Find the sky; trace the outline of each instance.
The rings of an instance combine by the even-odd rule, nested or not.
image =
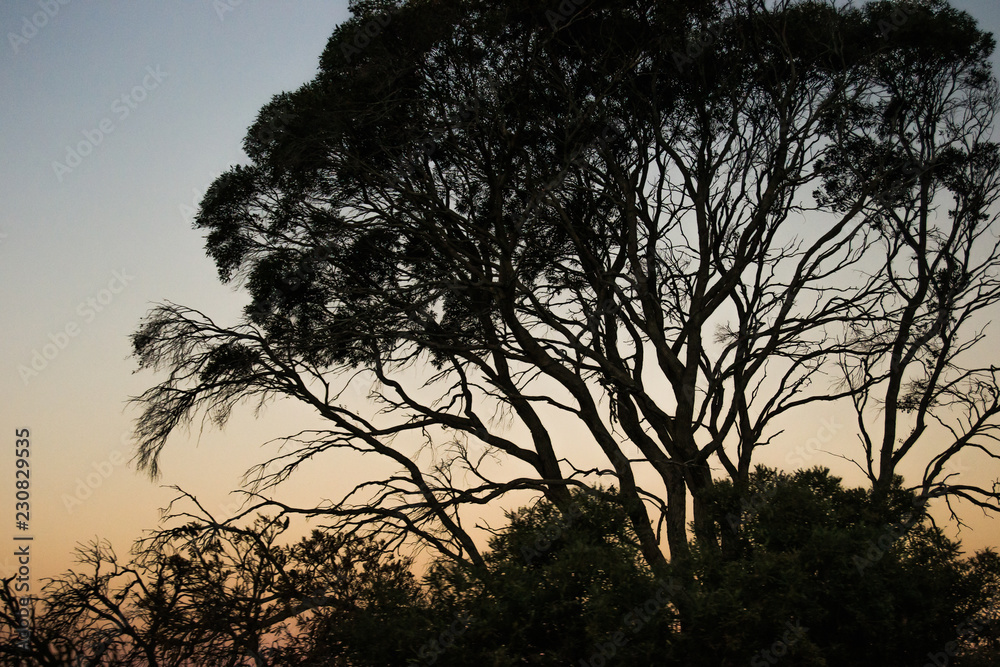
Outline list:
[[[132,541],[156,526],[177,485],[199,497],[207,509],[223,517],[239,504],[232,495],[246,469],[268,457],[260,444],[309,424],[313,417],[297,406],[276,405],[255,420],[250,410],[240,413],[223,432],[208,428],[176,436],[162,455],[162,476],[155,481],[134,470],[128,432],[137,413],[126,401],[154,384],[158,376],[135,372],[128,339],[152,304],[170,301],[197,308],[221,322],[234,322],[245,299],[220,282],[191,219],[204,191],[218,173],[246,159],[240,147],[248,125],[274,94],[297,88],[315,75],[319,56],[335,26],[348,17],[346,0],[137,0],[133,2],[85,0],[0,0],[0,305],[0,576],[15,572],[15,537],[31,537],[31,577],[36,585],[70,566],[75,545],[107,538],[120,556],[127,554]],[[317,461],[281,498],[311,504],[367,473],[330,459]],[[26,530],[17,529],[15,513],[17,430],[28,429],[30,456],[29,516]],[[971,13],[989,31],[1000,31],[1000,11],[995,0],[957,0],[952,4]],[[1000,544],[998,523],[970,517],[976,531],[962,535],[969,547]],[[801,430],[804,437],[828,425],[819,417]],[[814,451],[803,453],[806,464],[829,463]],[[997,478],[999,470],[978,471]]]
[[[243,472],[260,458],[262,441],[287,431],[293,419],[278,408],[259,421],[248,418],[224,431],[178,439],[164,457],[162,478],[152,481],[130,466],[129,428],[137,414],[125,402],[156,382],[152,373],[134,374],[129,337],[152,304],[168,300],[198,308],[223,321],[234,321],[244,300],[219,281],[191,219],[207,185],[230,165],[247,160],[240,147],[248,126],[273,95],[297,88],[315,76],[320,54],[336,25],[348,17],[346,1],[193,0],[120,2],[3,0],[0,5],[0,252],[2,296],[0,382],[0,514],[0,573],[11,573],[15,519],[15,428],[30,430],[30,534],[33,540],[32,579],[56,575],[69,565],[75,544],[106,537],[123,556],[134,539],[157,524],[159,512],[177,493],[165,486],[178,485],[202,498],[209,509],[224,513]]]

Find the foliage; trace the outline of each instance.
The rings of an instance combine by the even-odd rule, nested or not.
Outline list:
[[[692,648],[692,665],[744,664],[753,656],[758,664],[768,664],[765,652],[791,628],[796,630],[782,655],[782,665],[914,665],[958,638],[958,628],[990,605],[987,582],[1000,582],[1000,564],[990,552],[962,560],[960,547],[929,522],[922,499],[903,489],[897,479],[886,504],[869,489],[846,489],[828,470],[817,468],[788,473],[758,467],[742,493],[728,482],[719,484],[713,509],[720,530],[733,534],[728,554],[698,545],[691,560],[696,586],[692,595],[689,632],[684,633]]]
[[[895,484],[888,507],[869,490],[845,488],[828,470],[815,468],[788,474],[758,467],[743,493],[726,482],[719,485],[711,506],[720,531],[733,532],[734,544],[728,555],[695,540],[689,562],[673,565],[666,578],[658,579],[644,563],[612,490],[601,497],[578,492],[566,514],[545,500],[511,515],[509,524],[491,541],[486,570],[439,563],[427,578],[429,611],[444,631],[454,619],[462,620],[436,647],[425,642],[417,653],[419,665],[606,664],[712,666],[782,664],[814,667],[845,664],[876,667],[909,667],[943,651],[983,656],[984,646],[1000,638],[1000,627],[990,620],[1000,579],[1000,561],[990,550],[962,559],[960,547],[931,524],[916,496]]]
[[[105,543],[94,543],[78,550],[78,567],[46,583],[34,609],[31,650],[25,656],[6,641],[0,651],[6,661],[23,655],[28,664],[172,667],[301,664],[326,642],[333,642],[337,661],[317,664],[348,664],[334,634],[317,638],[312,631],[315,627],[336,628],[340,622],[357,629],[367,614],[380,614],[384,622],[386,604],[395,610],[410,604],[420,595],[408,561],[395,558],[376,542],[319,531],[288,546],[280,543],[289,523],[263,514],[243,528],[235,521],[219,523],[203,510],[201,514],[175,513],[166,520],[182,524],[162,528],[136,544],[133,555],[126,563]],[[8,638],[15,628],[17,600],[12,594],[12,577],[3,581],[0,629]]]
[[[645,664],[665,658],[677,612],[671,605],[672,581],[657,578],[644,563],[635,535],[615,497],[616,491],[600,489],[597,495],[578,491],[563,511],[546,500],[508,515],[509,523],[491,540],[484,567],[471,567],[439,562],[428,576],[433,610],[439,619],[464,618],[467,625],[455,646],[442,653],[436,665],[490,664],[576,665],[608,652],[623,664]]]
[[[274,489],[328,452],[382,458],[394,468],[380,478],[359,478],[339,500],[301,509],[270,501],[276,520],[295,514],[325,517],[331,535],[371,538],[389,552],[428,547],[436,563],[423,589],[390,567],[388,587],[368,587],[344,609],[324,604],[297,622],[304,631],[283,647],[289,661],[343,664],[581,662],[595,645],[635,664],[725,665],[780,658],[787,664],[907,664],[958,639],[958,623],[991,614],[980,584],[994,585],[996,558],[985,553],[967,561],[923,513],[936,497],[1000,512],[1000,493],[950,469],[960,456],[999,459],[1000,377],[976,355],[986,335],[982,323],[1000,299],[1000,149],[992,136],[1000,91],[989,66],[995,40],[944,0],[886,1],[795,0],[367,1],[352,3],[353,17],[334,31],[313,81],[266,104],[243,144],[249,159],[213,182],[196,217],[222,281],[241,287],[251,302],[234,325],[174,303],[155,307],[132,338],[139,367],[166,375],[138,398],[137,462],[153,476],[168,438],[201,415],[222,427],[240,402],[297,401],[313,409],[321,425],[288,437],[289,448],[251,470],[251,492]],[[852,410],[857,433],[836,435],[833,454],[854,461],[867,477],[866,488],[846,489],[825,471],[754,471],[761,447],[787,441],[784,428],[819,407]],[[469,527],[469,513],[527,492],[544,498],[483,548]],[[223,562],[190,560],[207,606],[185,616],[221,621],[230,573]],[[256,656],[264,624],[252,594],[235,625],[217,640],[229,650]],[[293,587],[265,550],[256,556],[264,586],[292,619]],[[670,594],[641,626],[623,620],[661,586]],[[991,649],[988,623],[963,635],[967,661]],[[257,555],[253,530],[230,545]],[[922,471],[904,483],[902,469]]]
[[[834,665],[909,667],[931,655],[944,654],[957,665],[987,665],[1000,639],[997,619],[1000,558],[990,550],[962,559],[960,547],[933,526],[914,495],[895,484],[887,504],[870,490],[845,488],[828,470],[816,468],[788,474],[758,467],[743,491],[724,481],[717,487],[710,507],[720,533],[732,534],[726,553],[695,540],[689,558],[660,575],[649,569],[614,489],[576,490],[564,509],[545,499],[512,513],[491,540],[482,567],[437,559],[418,581],[411,562],[392,558],[385,545],[321,530],[286,547],[275,541],[288,527],[263,516],[246,528],[178,514],[193,520],[161,530],[143,542],[131,564],[123,565],[106,546],[80,553],[89,570],[72,572],[47,585],[36,620],[33,664],[153,665],[362,666],[565,665],[712,666],[780,664],[816,667]],[[16,625],[8,579],[0,615],[0,628],[8,635]]]
[[[449,559],[483,567],[483,557],[462,513],[516,492],[541,492],[558,505],[568,503],[568,488],[611,478],[648,566],[665,572],[659,522],[673,557],[684,558],[693,531],[707,545],[719,540],[707,510],[718,469],[733,485],[746,486],[759,448],[780,439],[785,425],[816,406],[839,403],[856,411],[861,447],[837,452],[857,462],[880,497],[887,497],[901,466],[919,460],[925,472],[908,483],[926,497],[956,497],[999,510],[996,489],[950,478],[946,466],[962,454],[992,456],[1000,405],[997,371],[969,354],[985,337],[977,319],[1000,300],[1000,251],[996,246],[1000,153],[991,135],[999,97],[989,63],[995,40],[943,0],[856,3],[831,0],[551,1],[415,0],[356,3],[323,52],[315,79],[265,105],[244,144],[250,163],[231,168],[209,187],[196,219],[222,280],[243,288],[251,302],[239,323],[225,326],[192,309],[167,303],[153,310],[132,338],[140,368],[166,372],[166,378],[139,397],[138,462],[153,475],[170,434],[202,414],[222,426],[238,403],[291,399],[314,409],[321,426],[289,438],[294,447],[251,471],[257,489],[274,487],[331,449],[382,457],[399,472],[363,480],[331,506],[298,509],[325,513],[344,530],[369,532],[399,547],[417,540]],[[368,390],[368,400],[348,399],[353,387]]]

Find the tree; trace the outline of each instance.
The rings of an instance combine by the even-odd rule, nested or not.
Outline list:
[[[161,586],[178,574],[171,564],[165,567],[137,568],[121,561],[109,543],[96,541],[76,549],[77,566],[62,576],[48,581],[33,602],[30,644],[27,650],[15,647],[13,642],[3,642],[0,653],[7,661],[3,664],[64,666],[103,665],[185,665],[193,653],[178,646],[171,648],[163,645],[163,624],[170,610],[163,605],[154,610],[142,605],[149,588]],[[10,580],[5,580],[0,596],[3,603],[0,626],[5,633],[17,625],[13,622],[16,599],[12,593]]]
[[[195,512],[166,510],[163,526],[135,544],[131,558],[123,561],[105,541],[79,548],[76,567],[60,577],[47,581],[35,602],[30,645],[27,652],[6,641],[0,648],[5,664],[142,667],[271,667],[281,665],[347,665],[361,641],[337,642],[331,629],[341,623],[370,640],[371,628],[363,620],[377,613],[384,621],[387,609],[419,611],[421,595],[409,560],[394,558],[376,541],[320,531],[291,544],[281,544],[289,523],[249,508],[224,522],[218,521],[186,493],[177,499],[195,505]],[[17,605],[10,578],[0,590],[0,636],[13,637],[18,626]],[[327,630],[317,637],[315,628]]]
[[[879,276],[882,293],[875,309],[848,323],[851,341],[864,341],[866,354],[845,356],[842,376],[851,393],[864,450],[863,467],[876,490],[887,494],[904,459],[933,438],[942,442],[924,459],[925,471],[917,485],[925,497],[962,498],[989,510],[998,510],[996,489],[967,485],[948,470],[949,463],[964,450],[976,450],[996,459],[997,415],[1000,409],[996,364],[982,365],[981,356],[969,353],[984,337],[983,310],[995,305],[999,291],[996,212],[1000,155],[992,136],[999,92],[985,60],[994,47],[991,36],[969,39],[970,19],[941,4],[934,19],[911,9],[904,25],[885,36],[898,46],[876,62],[874,75],[883,85],[878,98],[858,100],[848,113],[866,115],[871,121],[837,129],[838,151],[828,156],[825,202],[840,210],[858,200],[854,193],[887,164],[894,166],[885,187],[864,206],[875,241],[885,255],[885,268]],[[944,19],[949,25],[933,43],[921,42],[921,29],[927,22]]]
[[[1000,581],[1000,560],[989,550],[964,559],[960,544],[949,539],[930,521],[923,496],[904,489],[898,476],[886,494],[871,488],[847,488],[826,469],[816,468],[787,473],[760,467],[751,474],[750,494],[740,492],[731,482],[721,482],[714,490],[712,513],[719,531],[732,533],[734,550],[724,555],[710,545],[695,544],[692,567],[696,581],[687,592],[690,623],[682,638],[686,666],[773,664],[776,658],[790,665],[908,666],[926,663],[929,655],[945,653],[950,665],[960,646],[966,651],[976,643],[973,636],[996,637],[999,629],[988,617],[994,588]]]
[[[594,495],[575,489],[567,512],[544,499],[513,512],[490,541],[483,568],[442,560],[433,564],[424,582],[424,596],[394,608],[391,636],[365,619],[346,617],[309,635],[314,638],[333,637],[346,641],[354,665],[590,665],[613,664],[698,667],[783,664],[815,667],[846,664],[868,667],[907,667],[957,658],[983,657],[999,635],[994,595],[1000,580],[1000,559],[989,549],[964,559],[959,546],[931,524],[917,494],[903,490],[898,478],[884,501],[871,489],[846,487],[826,469],[814,468],[789,474],[759,467],[751,473],[751,494],[741,493],[730,481],[717,484],[710,500],[710,514],[719,532],[731,532],[736,550],[724,555],[711,544],[693,540],[691,559],[683,568],[672,563],[666,576],[657,578],[646,563],[613,488]]]
[[[656,577],[642,557],[640,546],[613,489],[598,489],[595,495],[575,489],[565,512],[547,500],[508,514],[508,523],[495,533],[484,556],[485,568],[469,567],[442,560],[434,565],[427,578],[429,609],[442,627],[452,618],[461,621],[453,641],[422,645],[416,656],[426,663],[446,665],[490,664],[579,665],[614,661],[631,665],[676,664],[677,582],[674,576]]]
[[[943,465],[965,450],[993,454],[998,392],[995,368],[962,365],[981,335],[973,317],[997,302],[996,144],[989,137],[998,98],[988,62],[994,43],[969,16],[938,0],[909,3],[760,0],[582,2],[418,0],[402,2],[354,2],[354,17],[334,31],[314,81],[265,105],[243,144],[250,161],[220,176],[207,191],[196,220],[223,280],[242,286],[252,299],[240,323],[221,326],[202,313],[171,303],[155,308],[132,337],[140,368],[167,371],[167,378],[138,397],[138,463],[152,475],[170,434],[202,413],[221,426],[240,401],[298,400],[314,409],[327,426],[288,437],[293,450],[264,462],[254,471],[257,491],[273,488],[322,451],[345,450],[383,457],[400,471],[385,478],[360,480],[352,492],[330,506],[281,510],[327,515],[341,531],[379,534],[396,548],[412,539],[457,562],[486,565],[463,516],[510,493],[529,491],[565,508],[574,488],[590,489],[610,477],[644,559],[655,572],[666,572],[661,527],[673,561],[684,561],[691,539],[729,549],[709,512],[718,474],[747,492],[756,453],[779,437],[784,424],[820,404],[846,400],[857,407],[863,448],[857,459],[886,503],[903,459],[923,450],[929,420],[948,424],[947,441],[936,432],[925,476],[916,483],[924,498],[961,496],[997,510],[997,491],[950,479]],[[367,406],[342,401],[346,387],[370,386]],[[585,441],[560,439],[569,424],[587,434]]]
[[[0,644],[4,664],[115,666],[293,666],[534,665],[603,664],[714,666],[757,664],[821,665],[838,664],[893,666],[918,665],[927,653],[956,657],[965,665],[991,664],[1000,634],[996,603],[1000,577],[1000,557],[988,550],[962,560],[959,546],[929,524],[915,494],[894,483],[886,506],[871,489],[847,489],[824,468],[786,474],[760,467],[751,474],[751,494],[741,493],[730,481],[717,484],[710,499],[710,515],[719,532],[731,532],[734,551],[723,555],[711,544],[693,540],[691,561],[657,576],[648,565],[615,489],[573,490],[566,510],[545,499],[510,513],[506,524],[495,531],[481,567],[438,558],[419,581],[409,560],[392,558],[379,543],[321,530],[285,545],[289,525],[251,506],[226,521],[218,521],[186,493],[177,499],[194,510],[168,510],[167,524],[138,543],[126,563],[104,542],[80,549],[77,569],[47,583],[36,602],[30,650],[21,652],[11,641]],[[12,637],[19,625],[10,579],[0,589],[0,637]]]

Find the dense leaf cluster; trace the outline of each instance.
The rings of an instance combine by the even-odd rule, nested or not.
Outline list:
[[[745,492],[721,483],[714,496],[711,510],[720,530],[733,535],[729,554],[695,541],[690,558],[657,575],[644,563],[636,536],[611,489],[574,493],[566,511],[545,500],[512,513],[491,541],[484,565],[476,568],[438,559],[417,579],[412,562],[385,555],[383,545],[322,530],[286,547],[277,540],[289,524],[264,515],[247,528],[201,515],[179,514],[188,521],[143,541],[131,563],[122,563],[106,545],[81,552],[81,568],[50,583],[36,606],[31,651],[23,656],[30,664],[332,666],[602,665],[713,667],[777,663],[800,666],[912,667],[939,653],[955,665],[983,665],[1000,655],[1000,625],[997,620],[1000,558],[990,550],[963,559],[959,545],[930,524],[919,499],[895,486],[889,506],[875,502],[870,491],[846,488],[826,470],[812,469],[789,474],[756,469]],[[16,602],[7,579],[0,611],[0,635],[16,632]],[[0,648],[5,664],[14,664],[19,651],[9,643]]]

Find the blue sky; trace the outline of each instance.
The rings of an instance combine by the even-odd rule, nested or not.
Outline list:
[[[277,406],[261,421],[239,418],[224,434],[207,430],[179,438],[163,457],[164,478],[152,483],[125,464],[131,453],[126,436],[134,413],[126,409],[125,400],[151,385],[153,376],[132,374],[128,337],[152,303],[169,300],[197,308],[224,322],[234,320],[243,300],[218,281],[199,232],[191,228],[190,215],[214,176],[244,158],[240,145],[248,125],[273,94],[296,88],[314,76],[319,55],[334,27],[347,17],[346,0],[189,0],[185,1],[3,0],[0,4],[0,280],[2,358],[0,368],[0,516],[0,552],[13,534],[14,428],[32,430],[32,521],[36,547],[33,577],[53,576],[68,566],[74,545],[100,536],[110,538],[120,554],[159,518],[158,510],[176,494],[164,485],[182,485],[222,513],[245,468],[265,458],[257,445],[310,419],[294,406]],[[987,30],[1000,31],[1000,11],[995,0],[959,0],[953,4],[972,13]],[[320,465],[290,493],[308,488],[310,478],[321,488],[337,475]],[[0,576],[12,571],[12,561],[0,555]]]
[[[33,435],[31,531],[36,539],[35,575],[48,577],[65,568],[75,543],[101,536],[111,538],[120,552],[127,552],[131,539],[154,525],[173,492],[160,484],[180,484],[207,497],[217,507],[257,456],[267,424],[207,435],[198,447],[197,432],[165,461],[164,478],[152,483],[122,463],[132,455],[124,436],[135,413],[125,409],[125,400],[153,383],[151,374],[134,375],[128,337],[152,303],[170,300],[202,309],[221,319],[236,317],[242,299],[218,282],[199,233],[191,228],[190,214],[214,176],[244,158],[240,145],[249,123],[274,94],[300,86],[315,75],[319,56],[335,26],[348,17],[346,1],[195,0],[182,2],[128,2],[4,0],[0,7],[3,42],[0,46],[0,284],[5,315],[0,320],[3,357],[0,366],[1,435],[0,476],[13,475],[13,429],[28,426]],[[0,533],[3,543],[13,531],[13,497],[0,503],[10,516]],[[0,497],[13,496],[13,481],[0,483]],[[10,565],[0,555],[0,574]],[[243,434],[253,447],[239,447]]]

